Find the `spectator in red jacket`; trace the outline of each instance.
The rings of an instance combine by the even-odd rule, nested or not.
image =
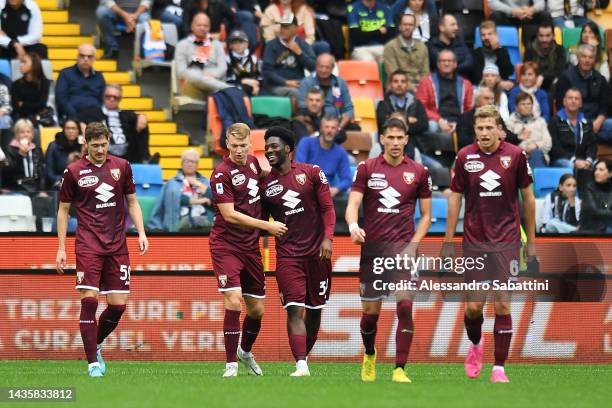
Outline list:
[[[457,74],[457,61],[453,50],[446,49],[439,52],[437,63],[437,70],[421,80],[417,89],[416,96],[424,106],[429,120],[429,131],[433,133],[440,133],[452,134],[455,130],[461,115],[472,108],[473,94],[473,88],[471,82]]]

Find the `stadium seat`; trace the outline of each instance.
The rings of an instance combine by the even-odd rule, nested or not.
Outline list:
[[[136,191],[139,196],[144,196],[157,197],[159,194],[163,185],[162,169],[159,165],[141,164],[133,164],[131,165],[136,186]]]
[[[597,145],[597,158],[598,160],[607,159],[612,159],[612,146],[604,143]]]
[[[55,140],[55,135],[63,129],[59,127],[39,127],[40,135],[40,146],[44,154],[48,148],[49,144]]]
[[[582,28],[580,27],[575,27],[573,28],[564,28],[562,31],[562,44],[566,52],[573,46],[579,43],[580,39],[580,35]],[[606,40],[604,31],[600,29],[601,43],[602,48],[605,48]]]
[[[347,131],[346,133],[347,139],[342,145],[347,152],[352,155],[355,159],[356,163],[367,160],[372,146],[372,138],[370,134],[366,132],[352,131]]]
[[[227,149],[223,148],[221,144],[222,129],[223,127],[222,120],[219,114],[214,98],[209,95],[207,102],[207,130],[210,135],[212,135],[214,143],[214,152],[220,156],[223,156],[228,153]],[[251,116],[251,103],[249,97],[244,96],[244,102],[248,112]]]
[[[367,132],[376,132],[378,131],[376,118],[376,114],[374,102],[372,99],[360,97],[356,97],[358,98],[353,98],[354,112],[355,117],[354,120],[361,128],[362,131]]]
[[[521,50],[519,45],[520,41],[518,31],[516,27],[506,26],[497,26],[497,30],[499,37],[500,45],[508,50],[513,67],[522,62]],[[477,48],[482,47],[482,41],[480,35],[480,27],[476,27],[475,32],[475,40],[474,47]],[[515,79],[515,74],[512,74],[509,79]]]
[[[379,71],[379,66],[376,62],[371,61],[339,60],[338,67],[339,76],[343,78],[347,83],[351,97],[354,98],[358,97],[371,98],[376,100],[380,100],[384,98],[383,89]]]
[[[604,28],[608,28],[612,27],[612,2],[610,2],[606,9],[601,9],[597,8],[587,13],[587,17],[598,24],[599,26]]]
[[[1,61],[0,59],[0,73],[3,74],[12,80],[12,76],[11,63],[7,60],[2,59]]]
[[[183,89],[184,81],[179,79],[176,72],[176,64],[173,60],[171,66],[170,91],[170,103],[173,113],[176,114],[180,111],[193,111],[202,112],[206,105],[206,101],[193,96],[183,94]]]
[[[551,168],[533,168],[534,184],[534,191],[536,198],[544,198],[548,194],[554,191],[558,186],[560,177],[564,174],[567,173],[573,174],[573,168]]]
[[[78,223],[76,218],[71,216],[68,220],[68,227],[67,231],[68,233],[72,233],[76,232],[76,230]],[[52,226],[52,230],[53,232],[57,231],[57,219],[53,217]]]
[[[31,198],[25,195],[12,194],[8,195],[0,195],[0,232],[12,232],[16,231],[31,232],[36,232],[36,218],[33,214],[32,207],[32,203]]]
[[[536,198],[535,221],[536,219],[536,232],[539,232],[542,226],[542,222],[541,221],[543,210],[544,210],[545,198]]]
[[[384,62],[385,61],[381,60],[379,66],[379,70],[380,80],[384,90],[386,89],[387,79],[386,72],[384,68]]]
[[[249,149],[249,154],[261,153],[265,152],[265,143],[264,136],[266,129],[255,129],[251,131],[251,145]]]
[[[290,119],[292,115],[291,99],[289,97],[271,96],[257,96],[251,98],[252,115],[259,114],[271,117],[282,117],[288,119]]]
[[[146,196],[139,196],[138,199],[142,212],[143,220],[145,226],[150,218],[157,199],[156,197]]]
[[[136,26],[134,38],[134,51],[133,66],[138,77],[142,76],[142,70],[154,66],[171,68],[172,62],[170,61],[153,61],[141,58],[141,46],[146,27],[144,25],[148,23],[141,23]],[[178,42],[178,33],[175,25],[170,23],[162,23],[163,34],[165,43],[175,47]]]

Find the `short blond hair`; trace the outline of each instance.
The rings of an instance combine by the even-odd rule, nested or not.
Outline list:
[[[243,140],[249,138],[251,131],[248,125],[238,122],[233,124],[227,129],[226,133],[226,137],[229,139],[230,136],[234,138],[239,140]]]
[[[493,105],[486,105],[481,107],[477,108],[474,116],[474,124],[478,119],[482,119],[493,118],[498,126],[503,124],[502,118],[500,114],[498,109]]]
[[[17,120],[14,125],[14,133],[16,134],[20,132],[26,128],[30,128],[34,133],[34,127],[33,122],[28,119],[23,118],[18,120]]]
[[[497,32],[497,27],[495,22],[491,20],[485,20],[480,23],[480,30],[489,29],[494,30],[492,31]]]

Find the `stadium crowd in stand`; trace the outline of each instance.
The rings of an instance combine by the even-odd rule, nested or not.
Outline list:
[[[296,160],[320,165],[330,181],[336,204],[345,201],[355,167],[355,156],[341,145],[362,131],[371,132],[373,154],[380,151],[376,136],[385,120],[393,114],[408,123],[410,139],[405,154],[431,168],[446,171],[446,177],[434,178],[438,196],[444,197],[453,160],[458,149],[474,141],[473,118],[475,108],[493,103],[503,115],[505,141],[522,147],[532,168],[566,168],[556,191],[544,197],[541,224],[542,232],[612,231],[612,199],[609,161],[598,161],[598,146],[612,145],[612,105],[608,49],[603,43],[605,28],[587,19],[586,2],[574,0],[450,0],[355,0],[271,0],[101,0],[95,12],[104,49],[103,59],[118,58],[117,29],[130,33],[156,19],[174,26],[179,39],[173,58],[182,93],[201,100],[221,90],[236,89],[247,97],[273,95],[291,98],[293,117],[281,123],[292,128],[297,136]],[[95,70],[96,48],[86,43],[78,47],[77,63],[62,70],[54,84],[43,72],[48,49],[42,42],[42,16],[33,0],[0,0],[0,58],[19,59],[22,77],[11,83],[10,77],[0,76],[0,177],[2,194],[22,193],[38,199],[57,189],[65,166],[81,157],[83,125],[93,121],[104,121],[112,133],[110,152],[134,163],[156,163],[160,155],[150,155],[147,117],[120,108],[121,86],[106,83],[103,73]],[[165,184],[148,225],[154,230],[181,231],[210,226],[209,180],[197,171],[197,150],[186,150],[181,157],[181,170]],[[355,92],[354,79],[365,72],[353,72],[349,81],[338,66],[345,60],[374,61],[380,70],[378,96],[365,98],[374,101],[373,129],[364,126],[363,95]],[[57,124],[64,126],[43,154],[37,128]],[[556,40],[556,32],[580,28],[577,43],[568,48]],[[518,61],[512,53],[513,46],[520,53]],[[597,2],[600,8],[607,8],[608,1]],[[147,43],[148,29],[141,43]]]

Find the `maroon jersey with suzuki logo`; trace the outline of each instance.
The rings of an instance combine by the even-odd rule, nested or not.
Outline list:
[[[431,198],[432,181],[427,168],[405,156],[401,163],[394,167],[387,162],[382,154],[375,158],[359,163],[352,187],[352,191],[363,193],[364,219],[365,243],[409,243],[414,234],[414,215],[417,199]]]
[[[124,196],[135,193],[135,187],[131,167],[128,161],[108,154],[106,161],[99,167],[88,160],[87,156],[69,165],[64,171],[62,185],[59,195],[60,202],[70,203],[76,210],[78,226],[76,232],[76,252],[104,255],[124,254],[128,252],[126,242],[125,224],[126,206]]]
[[[454,174],[450,187],[452,191],[465,194],[464,242],[474,244],[487,244],[516,243],[520,242],[520,219],[518,205],[518,189],[528,187],[532,182],[531,170],[529,166],[525,152],[517,146],[507,143],[502,140],[499,147],[495,152],[488,154],[483,152],[476,143],[466,146],[458,152],[454,169]],[[487,245],[486,250],[504,249],[497,245]]]
[[[212,250],[216,250],[238,252],[259,250],[259,241],[260,230],[247,228],[226,222],[219,211],[218,204],[233,203],[235,210],[254,218],[260,219],[262,215],[259,186],[259,175],[261,171],[258,161],[254,156],[248,155],[246,165],[239,165],[232,162],[229,156],[225,156],[220,164],[214,169],[211,181],[214,209],[214,223],[210,237],[210,246]]]
[[[320,247],[324,238],[333,238],[335,223],[335,212],[326,176],[318,166],[292,162],[290,171],[284,175],[279,174],[275,168],[261,181],[262,195],[265,210],[270,213],[275,220],[284,223],[289,230],[281,237],[276,239],[277,258],[302,258],[319,256]]]

